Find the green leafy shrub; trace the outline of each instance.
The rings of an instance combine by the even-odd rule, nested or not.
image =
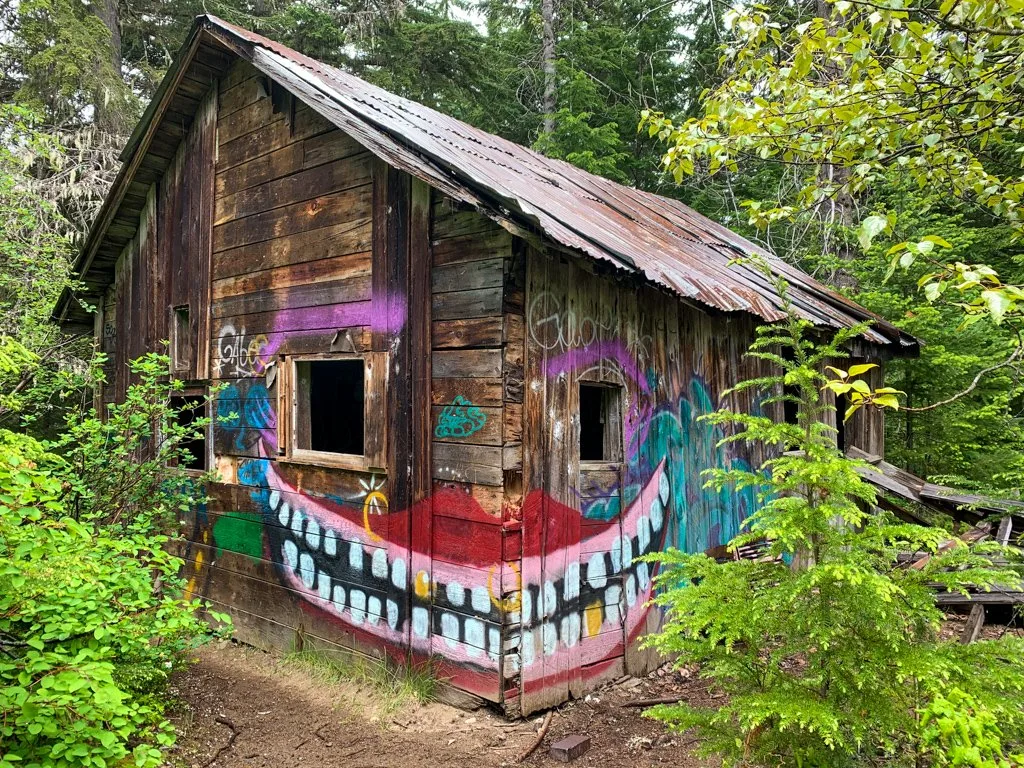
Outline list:
[[[733,430],[724,442],[747,441],[766,445],[775,455],[756,469],[708,470],[709,487],[756,487],[760,505],[730,547],[766,539],[770,558],[720,562],[703,555],[673,551],[652,557],[662,562],[657,602],[668,610],[664,630],[647,642],[684,663],[699,662],[701,675],[727,696],[718,709],[680,704],[657,707],[650,713],[677,729],[695,728],[707,751],[720,754],[728,765],[814,766],[883,765],[1001,765],[1010,763],[963,762],[959,746],[944,730],[949,717],[941,702],[956,689],[971,702],[970,736],[963,743],[989,756],[1000,755],[1005,743],[1018,743],[1024,727],[1024,644],[1017,637],[965,645],[940,638],[941,613],[936,607],[932,585],[951,590],[1020,586],[1013,570],[994,568],[988,555],[1014,556],[1016,552],[989,544],[940,548],[953,535],[942,529],[903,524],[884,512],[867,513],[875,499],[873,489],[857,474],[864,466],[845,458],[834,446],[834,429],[822,422],[832,406],[822,397],[823,365],[840,357],[844,346],[860,329],[840,332],[831,342],[816,345],[809,340],[810,325],[791,314],[787,322],[762,328],[749,354],[773,364],[780,373],[737,386],[763,390],[765,405],[788,399],[797,407],[797,423],[776,423],[769,417],[721,411],[705,418]],[[910,551],[931,555],[922,568],[901,566],[899,554]],[[785,283],[778,286],[786,302]]]
[[[167,550],[169,538],[159,530],[164,513],[180,505],[200,502],[199,487],[168,459],[183,455],[183,443],[206,423],[183,429],[167,404],[166,360],[153,355],[132,366],[139,383],[130,388],[125,404],[114,407],[104,423],[91,414],[70,424],[68,434],[52,447],[27,436],[0,430],[0,745],[0,768],[24,766],[160,765],[161,748],[173,743],[173,729],[164,716],[164,696],[168,675],[186,658],[186,652],[211,634],[208,625],[197,615],[198,601],[185,601],[179,572],[183,562]]]

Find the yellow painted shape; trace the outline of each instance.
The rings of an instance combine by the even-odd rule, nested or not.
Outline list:
[[[584,612],[586,636],[591,637],[596,636],[599,632],[603,622],[602,619],[603,605],[600,599],[588,605]]]
[[[381,542],[382,538],[373,532],[370,525],[369,516],[372,510],[373,514],[380,514],[380,506],[382,505],[386,507],[388,503],[385,495],[379,491],[370,491],[364,499],[363,512],[364,528],[372,541]]]
[[[421,570],[416,575],[414,582],[414,590],[416,595],[422,599],[426,599],[430,593],[430,575],[425,571]]]
[[[512,569],[516,576],[516,586],[512,595],[506,599],[502,599],[500,593],[500,584],[496,592],[494,582],[494,578],[499,566],[493,566],[489,569],[487,585],[491,601],[499,611],[508,612],[513,612],[520,609],[521,603],[522,580],[520,571],[518,567],[515,563],[509,563],[509,567]]]

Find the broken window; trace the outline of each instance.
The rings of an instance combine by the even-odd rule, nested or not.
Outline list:
[[[600,384],[581,382],[579,386],[579,460],[584,461],[595,461],[616,462],[621,461],[622,452],[621,425],[621,387]]]
[[[192,369],[192,349],[190,327],[190,309],[188,305],[173,307],[171,321],[171,355],[173,370],[177,372],[186,372]]]
[[[364,422],[366,392],[364,360],[357,358],[342,359],[306,360],[295,362],[295,449],[313,452],[362,456],[365,451]]]
[[[195,425],[197,421],[206,417],[206,397],[202,395],[175,395],[170,398],[169,404],[174,413],[173,417],[177,426],[187,430],[191,433],[196,431]],[[181,441],[180,447],[188,452],[188,456],[179,459],[179,465],[187,469],[205,472],[209,466],[207,433],[208,429],[204,426],[197,434]]]

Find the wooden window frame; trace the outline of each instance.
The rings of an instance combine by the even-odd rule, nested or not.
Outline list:
[[[278,442],[281,459],[288,462],[365,472],[386,473],[386,430],[387,414],[382,411],[387,407],[386,393],[388,368],[386,352],[336,353],[287,354],[278,358],[278,399],[279,411],[284,417],[278,419]],[[360,455],[309,450],[297,447],[298,391],[298,364],[319,361],[338,361],[361,360],[364,366],[363,441],[364,453]]]
[[[185,474],[192,477],[202,477],[212,471],[215,466],[215,455],[213,443],[214,438],[213,431],[214,418],[212,414],[213,403],[209,395],[209,389],[204,385],[186,385],[183,389],[174,391],[170,394],[170,398],[181,398],[200,397],[205,398],[205,412],[202,418],[208,418],[209,421],[205,428],[205,457],[206,469],[181,468]]]
[[[193,370],[196,352],[193,348],[191,334],[192,315],[190,303],[171,306],[169,319],[170,331],[170,353],[172,370],[175,375],[188,374]],[[186,327],[182,330],[180,320],[183,311],[187,321]]]
[[[606,414],[603,439],[604,446],[612,448],[611,454],[600,460],[590,460],[578,459],[579,467],[584,470],[610,470],[619,468],[624,462],[624,423],[626,388],[619,383],[582,378],[577,381],[577,389],[585,386],[604,389],[602,407]],[[576,455],[579,456],[582,425],[579,426],[576,437]],[[611,413],[610,403],[614,403],[616,413]],[[579,409],[579,393],[577,392],[576,401]]]

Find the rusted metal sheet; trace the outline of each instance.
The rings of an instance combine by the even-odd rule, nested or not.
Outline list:
[[[759,254],[789,283],[792,303],[801,316],[819,326],[841,328],[869,320],[873,325],[864,333],[867,341],[888,346],[897,354],[915,353],[917,340],[748,241],[679,202],[609,181],[481,130],[439,112],[390,93],[345,72],[323,64],[268,39],[211,16],[199,17],[193,36],[205,36],[248,61],[389,164],[486,213],[517,234],[531,234],[649,280],[683,298],[723,312],[749,312],[771,322],[785,314],[771,280],[750,266],[730,263],[739,256]]]

